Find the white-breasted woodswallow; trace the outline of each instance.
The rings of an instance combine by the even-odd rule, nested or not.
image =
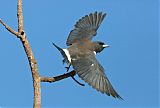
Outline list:
[[[100,41],[91,42],[93,41],[91,41],[93,37],[97,34],[97,30],[102,22],[106,14],[101,12],[97,12],[93,13],[90,13],[90,14],[83,17],[77,22],[76,21],[75,27],[70,33],[69,35],[66,43],[68,47],[67,49],[63,49],[59,47],[53,43],[53,44],[61,53],[64,58],[63,62],[64,62],[73,66],[74,69],[80,78],[83,80],[98,91],[99,91],[104,94],[104,93],[110,96],[110,95],[116,98],[122,99],[114,89],[106,76],[104,72],[104,69],[97,60],[95,56],[96,56],[96,53],[100,53],[103,49],[109,47],[109,46]]]

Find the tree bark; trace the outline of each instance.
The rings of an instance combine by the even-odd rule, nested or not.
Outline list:
[[[41,88],[40,83],[43,82],[55,82],[69,77],[73,77],[76,73],[74,70],[68,73],[54,77],[40,77],[38,70],[37,64],[36,60],[34,56],[31,48],[25,33],[24,30],[24,25],[22,6],[22,0],[18,0],[17,6],[17,10],[18,26],[18,32],[17,32],[10,27],[0,19],[0,23],[11,33],[15,36],[17,36],[17,38],[19,38],[22,43],[23,46],[25,51],[26,55],[27,56],[31,71],[33,81],[34,97],[33,107],[36,108],[40,108],[41,106]]]

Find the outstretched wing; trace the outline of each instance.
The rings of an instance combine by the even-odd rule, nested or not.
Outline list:
[[[73,67],[77,73],[80,78],[86,82],[91,86],[102,93],[105,93],[110,96],[110,95],[116,98],[118,98],[122,99],[114,89],[111,84],[107,77],[106,76],[104,72],[104,69],[103,68],[96,59],[94,53],[92,52],[88,53],[86,53],[86,56],[80,57],[81,56],[76,56],[73,58],[72,59],[72,63]]]
[[[96,13],[92,13],[83,17],[75,24],[75,28],[71,31],[69,35],[66,43],[68,46],[75,42],[80,41],[82,39],[86,39],[91,40],[94,35],[95,37],[97,30],[102,22],[105,16],[106,16],[105,12],[103,15],[101,11],[100,13],[94,12]]]

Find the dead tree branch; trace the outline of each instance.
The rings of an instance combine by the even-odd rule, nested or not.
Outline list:
[[[36,60],[32,52],[32,50],[24,32],[23,14],[22,9],[22,0],[18,0],[17,9],[18,26],[18,32],[15,31],[10,27],[6,24],[0,19],[0,23],[11,33],[18,37],[22,43],[23,46],[26,54],[27,56],[31,71],[33,81],[34,95],[34,100],[33,107],[36,108],[40,108],[41,106],[41,88],[40,83],[43,82],[53,82],[61,80],[65,78],[72,77],[75,75],[75,71],[74,70],[68,73],[55,77],[51,78],[43,77],[41,78],[39,74],[37,65]]]
[[[23,30],[24,33],[24,26],[22,25],[24,25],[23,21],[23,17],[22,6],[22,0],[18,0],[17,8],[17,12],[18,24],[18,31],[20,34]]]
[[[18,32],[15,31],[10,27],[1,20],[0,19],[0,23],[11,33],[18,37],[19,37]]]
[[[41,82],[50,82],[50,83],[58,81],[66,78],[74,76],[76,73],[74,70],[70,72],[65,74],[54,77],[41,77]]]
[[[19,38],[20,38],[21,41],[23,46],[28,59],[31,70],[33,82],[34,94],[34,105],[33,103],[34,108],[40,108],[41,102],[41,96],[40,81],[40,77],[39,75],[36,61],[32,52],[32,50],[24,32],[23,16],[22,9],[22,0],[18,0],[17,9],[18,26],[18,32],[17,32],[12,29],[1,20],[0,21],[1,25],[2,23],[8,31],[15,35]]]

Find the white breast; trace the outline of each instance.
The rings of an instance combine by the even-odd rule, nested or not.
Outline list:
[[[67,57],[67,58],[71,64],[71,58],[68,50],[66,49],[62,49],[65,53]]]
[[[97,54],[95,53],[97,52],[93,51],[95,55]]]

